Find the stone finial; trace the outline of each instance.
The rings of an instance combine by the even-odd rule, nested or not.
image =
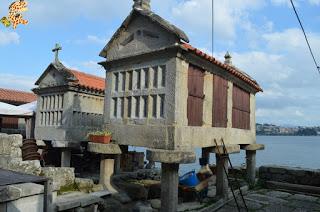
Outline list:
[[[141,10],[145,10],[150,11],[151,9],[150,4],[150,0],[133,0],[134,2],[133,8],[136,9]]]
[[[60,62],[59,61],[58,55],[60,50],[62,50],[62,47],[57,43],[56,45],[55,43],[55,48],[51,50],[53,51],[51,52],[55,52],[55,58],[54,62],[56,63]]]
[[[223,63],[230,65],[232,65],[232,57],[228,51],[227,52],[224,57],[225,58],[225,62]]]

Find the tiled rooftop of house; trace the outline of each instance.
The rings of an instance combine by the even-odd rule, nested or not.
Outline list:
[[[37,100],[37,96],[34,94],[30,92],[19,91],[17,90],[6,89],[0,88],[0,102],[4,102],[10,104],[19,105],[29,103]]]
[[[233,75],[242,80],[251,86],[259,91],[263,91],[259,84],[252,78],[247,74],[241,71],[233,66],[221,62],[215,58],[204,52],[194,47],[189,44],[185,43],[183,43],[182,46],[187,49],[187,50],[192,52],[198,56],[202,57],[203,58],[220,67],[229,72]]]
[[[74,70],[70,70],[69,68],[69,70],[74,76],[78,81],[77,84],[81,87],[83,87],[89,89],[95,89],[103,91],[105,90],[105,79],[94,75],[89,74]]]

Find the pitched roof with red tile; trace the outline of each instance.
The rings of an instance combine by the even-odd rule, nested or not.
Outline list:
[[[87,88],[88,89],[92,89],[102,91],[106,90],[105,89],[105,79],[100,77],[82,72],[74,70],[68,69],[74,76],[77,79],[76,84],[77,84],[81,87]]]
[[[219,61],[215,58],[196,48],[187,43],[183,43],[182,46],[182,47],[195,54],[198,56],[199,56],[222,68],[230,73],[236,77],[240,79],[245,82],[258,91],[263,91],[259,84],[247,74],[232,66]]]
[[[30,92],[27,92],[15,90],[7,89],[0,88],[0,102],[4,102],[9,104],[20,105],[32,102],[37,100],[37,96],[34,94]]]

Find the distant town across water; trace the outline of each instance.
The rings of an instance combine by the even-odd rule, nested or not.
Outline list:
[[[261,124],[257,123],[256,126],[256,133],[257,135],[274,136],[320,136],[320,126],[311,127],[297,126],[291,127],[279,126],[271,124]]]

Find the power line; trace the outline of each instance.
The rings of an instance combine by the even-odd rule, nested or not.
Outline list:
[[[308,39],[303,26],[298,14],[294,4],[293,1],[294,0],[290,0],[291,4],[297,18],[299,23],[302,30],[307,44],[311,55],[312,57],[318,72],[320,75],[320,67],[317,62],[314,55],[312,50]]]

